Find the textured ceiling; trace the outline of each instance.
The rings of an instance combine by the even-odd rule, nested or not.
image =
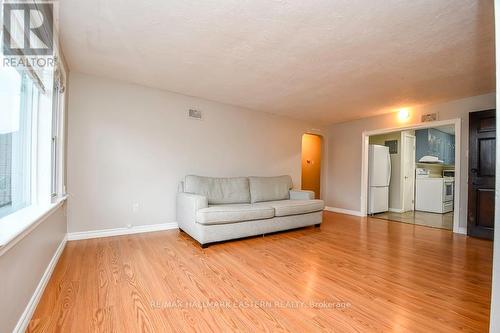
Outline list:
[[[395,108],[450,100],[494,91],[494,46],[493,1],[481,0],[316,0],[308,1],[294,0],[206,0],[202,1],[170,0],[102,0],[62,0],[60,4],[61,34],[63,49],[71,70],[113,78],[253,109],[324,123],[340,122],[390,111]]]

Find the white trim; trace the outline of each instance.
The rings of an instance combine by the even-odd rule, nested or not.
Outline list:
[[[406,131],[401,131],[400,166],[400,203],[402,208],[400,212],[401,213],[405,212],[406,203],[405,196],[406,192],[405,173],[406,173],[405,166],[405,158],[408,153],[406,146],[407,141],[410,137],[413,141],[412,155],[413,163],[412,167],[413,181],[413,185],[411,189],[411,193],[413,194],[411,198],[410,207],[407,211],[413,211],[415,208],[414,200],[415,202],[415,189],[416,183],[414,175],[415,175],[416,161],[415,163],[416,147],[416,136],[410,134]]]
[[[35,310],[44,291],[46,286],[52,275],[54,269],[65,247],[67,240],[67,236],[65,235],[55,252],[33,294],[24,311],[18,321],[13,331],[14,332],[25,332],[28,326],[32,316]]]
[[[120,228],[110,229],[96,230],[77,232],[72,232],[68,233],[68,241],[107,237],[125,235],[143,233],[159,231],[174,229],[178,228],[177,222],[169,222],[171,223],[156,224],[150,225],[134,226],[130,228]]]
[[[459,227],[457,232],[455,233],[467,235],[467,228],[465,227]]]
[[[360,199],[361,203],[360,212],[366,217],[368,210],[368,177],[369,169],[368,171],[369,147],[369,135],[365,135],[365,131],[362,134],[362,157],[361,162],[362,160],[361,171],[361,194]]]
[[[55,203],[45,207],[31,206],[4,217],[1,219],[0,228],[2,237],[0,237],[0,256],[6,252],[26,236],[63,204],[67,197],[62,197]]]
[[[361,217],[365,216],[367,215],[363,215],[360,211],[349,210],[335,207],[330,207],[326,206],[324,209],[324,210],[343,214],[356,216]]]
[[[421,123],[399,127],[397,127],[367,131],[362,132],[362,158],[361,181],[361,203],[360,212],[366,217],[368,198],[368,153],[369,137],[375,135],[383,134],[398,131],[432,128],[447,125],[454,125],[455,129],[455,182],[454,186],[455,190],[454,207],[460,207],[461,177],[461,118],[456,118],[447,120]],[[455,212],[453,222],[453,233],[461,233],[459,229],[460,213],[459,209],[455,208]]]
[[[374,130],[364,131],[363,134],[370,136],[388,133],[400,131],[410,130],[414,130],[430,128],[439,127],[449,125],[454,125],[461,122],[461,118],[453,118],[455,119],[450,119],[438,121],[419,123],[398,127],[394,127]],[[455,135],[457,134],[455,131]]]

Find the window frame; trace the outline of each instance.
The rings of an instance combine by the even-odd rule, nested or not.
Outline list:
[[[64,144],[65,136],[65,116],[66,89],[65,84],[66,72],[63,64],[56,56],[56,67],[50,78],[53,85],[51,90],[46,89],[47,83],[40,79],[36,71],[29,69],[19,72],[23,81],[22,89],[25,89],[23,80],[29,80],[31,87],[29,92],[31,96],[30,103],[31,112],[30,127],[31,132],[28,151],[23,153],[29,154],[29,166],[26,171],[22,173],[24,177],[29,177],[29,190],[28,205],[13,211],[4,216],[0,217],[0,228],[6,218],[15,219],[12,215],[25,216],[27,211],[35,211],[65,199],[65,148]],[[40,119],[40,112],[51,116],[50,123],[46,119]],[[49,162],[45,159],[50,150]],[[51,102],[47,107],[47,98]],[[45,142],[50,137],[50,142]]]
[[[58,196],[59,189],[58,188],[58,154],[59,156],[58,147],[58,135],[60,110],[59,109],[60,95],[59,86],[56,78],[55,77],[52,98],[52,110],[51,143],[51,186],[50,195],[52,200]]]
[[[63,64],[57,56],[56,59],[56,68],[54,72],[52,98],[52,112],[51,143],[51,179],[50,194],[51,202],[57,201],[61,197],[65,196],[65,163],[64,145],[65,131],[65,119],[66,85],[65,87],[66,72]]]
[[[39,141],[44,134],[45,129],[40,131],[40,120],[39,115],[42,103],[42,98],[48,95],[42,82],[34,71],[28,71],[28,74],[33,81],[33,83],[38,89],[37,107],[32,111],[31,156],[32,159],[31,174],[32,181],[31,186],[31,205],[25,207],[5,216],[0,218],[0,257],[33,230],[48,216],[57,210],[67,200],[65,181],[65,132],[66,94],[65,88],[61,96],[58,111],[58,124],[57,128],[59,140],[57,146],[58,153],[57,163],[59,167],[56,176],[59,181],[58,186],[59,189],[57,197],[51,198],[49,185],[48,192],[43,183],[45,177],[51,177],[50,168],[41,174],[40,169],[45,167],[38,162],[45,156],[44,151],[40,149]],[[63,62],[58,65],[63,75],[66,79],[66,72]],[[50,147],[50,141],[43,144]],[[47,110],[51,115],[51,109]],[[52,163],[52,157],[49,162]]]

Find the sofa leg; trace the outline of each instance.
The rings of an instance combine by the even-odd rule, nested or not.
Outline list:
[[[201,244],[201,248],[205,249],[206,247],[207,249],[210,244],[208,243],[203,243],[205,244]]]
[[[314,225],[316,227],[320,227],[321,224],[319,223]]]

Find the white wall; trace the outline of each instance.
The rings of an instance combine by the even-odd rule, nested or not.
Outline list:
[[[439,112],[439,120],[461,118],[462,122],[461,145],[461,172],[460,205],[459,210],[461,227],[466,227],[467,201],[468,147],[468,112],[495,108],[495,94],[491,93],[439,104],[422,106],[412,110],[410,120],[404,124],[398,123],[397,114],[389,114],[342,123],[336,124],[329,127],[327,133],[329,150],[327,159],[328,167],[327,175],[326,206],[356,211],[360,211],[361,203],[361,170],[362,148],[362,135],[363,131],[406,126],[410,124],[420,123],[420,115],[426,113]]]
[[[313,127],[294,119],[248,110],[201,99],[84,74],[72,72],[69,87],[68,144],[68,178],[67,185],[69,194],[68,221],[68,232],[74,232],[175,222],[175,197],[179,181],[187,174],[197,174],[211,176],[271,175],[290,174],[296,186],[300,186],[301,164],[301,135]],[[186,118],[189,108],[200,109],[205,119],[201,121]],[[133,214],[132,207],[135,202],[139,204],[139,210]]]
[[[66,226],[65,205],[55,211],[26,236],[6,252],[0,256],[0,332],[12,332],[19,319],[23,313],[58,247],[66,234]]]

